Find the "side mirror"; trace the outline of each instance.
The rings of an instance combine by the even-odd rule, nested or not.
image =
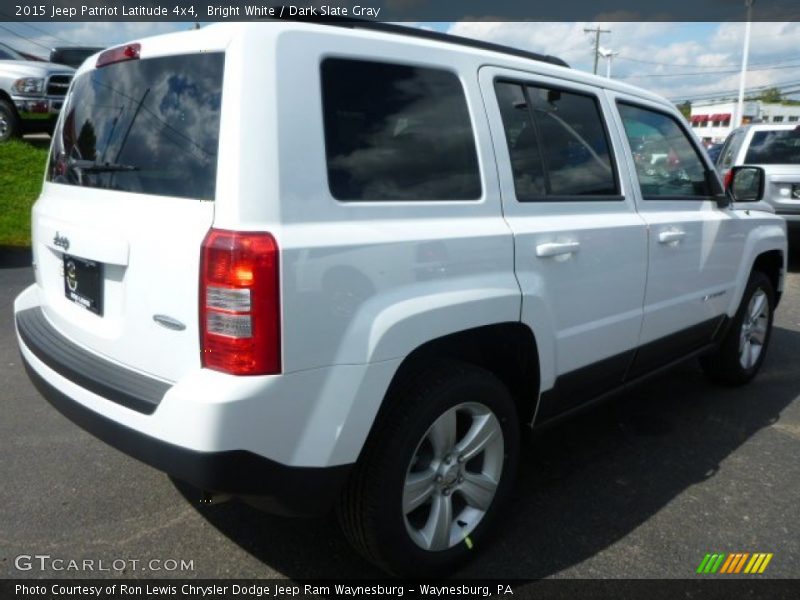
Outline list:
[[[737,166],[732,168],[726,177],[726,194],[732,202],[757,202],[763,199],[764,195],[765,179],[765,173],[763,168],[755,166]]]

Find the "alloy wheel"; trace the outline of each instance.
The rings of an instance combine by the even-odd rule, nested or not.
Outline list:
[[[470,402],[454,406],[438,417],[420,440],[407,470],[403,493],[402,508],[407,532],[417,546],[429,551],[442,551],[468,540],[468,536],[482,520],[491,506],[502,474],[504,461],[504,438],[500,423],[494,413],[482,403]]]
[[[741,366],[745,369],[750,369],[756,364],[763,350],[766,338],[769,321],[770,309],[767,295],[761,288],[757,288],[750,300],[742,322],[739,347],[739,358]]]

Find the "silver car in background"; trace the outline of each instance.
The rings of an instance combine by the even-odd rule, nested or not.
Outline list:
[[[800,123],[790,124],[758,124],[746,125],[735,130],[728,136],[716,162],[716,166],[721,176],[725,178],[732,167],[746,164],[761,166],[765,171],[765,190],[764,199],[775,209],[776,213],[784,217],[791,225],[800,226]]]
[[[37,60],[29,60],[22,54],[3,44],[0,44],[0,142],[29,133],[49,133],[53,130],[75,70],[69,66]]]

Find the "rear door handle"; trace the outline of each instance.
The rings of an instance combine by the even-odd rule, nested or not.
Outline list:
[[[668,231],[663,231],[658,234],[658,239],[659,243],[664,244],[668,244],[674,242],[678,242],[686,236],[685,232],[678,230],[666,230]]]
[[[578,251],[580,244],[579,242],[566,242],[562,243],[544,243],[536,246],[536,257],[551,257],[571,254]]]

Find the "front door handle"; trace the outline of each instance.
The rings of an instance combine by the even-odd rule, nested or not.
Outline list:
[[[565,242],[563,243],[544,243],[536,246],[536,257],[551,257],[571,254],[577,252],[580,247],[580,242]]]
[[[663,244],[667,244],[671,243],[678,242],[686,236],[685,232],[678,230],[666,230],[668,231],[663,231],[658,234],[658,239],[659,243]]]

